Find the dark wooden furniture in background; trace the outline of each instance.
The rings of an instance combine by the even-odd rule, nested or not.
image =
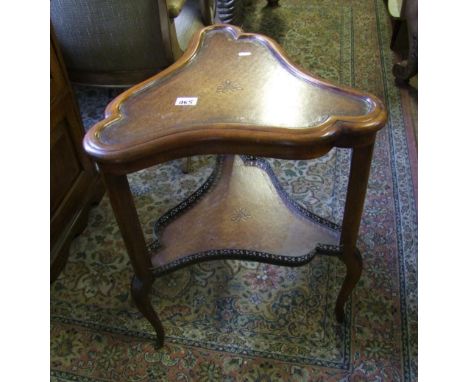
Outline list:
[[[278,7],[279,5],[279,0],[267,0],[267,5],[271,7]]]
[[[384,106],[375,96],[328,83],[302,70],[288,60],[279,45],[265,36],[245,33],[240,28],[224,25],[210,26],[196,34],[184,56],[168,69],[121,94],[106,108],[106,119],[95,125],[85,136],[84,147],[101,168],[113,209],[135,272],[132,284],[132,295],[138,308],[156,329],[158,346],[163,344],[164,330],[148,296],[155,277],[196,262],[217,259],[244,259],[290,266],[303,265],[319,254],[336,255],[345,263],[347,272],[335,305],[337,321],[344,321],[344,305],[360,277],[362,264],[356,244],[376,133],[386,122],[387,114]],[[288,197],[265,162],[252,156],[259,156],[289,159],[311,159],[324,155],[335,146],[353,149],[352,161],[342,229],[302,208]],[[219,160],[219,165],[207,182],[189,198],[160,218],[155,225],[156,240],[147,246],[129,187],[126,174],[173,159],[200,154],[232,154]]]
[[[397,44],[399,33],[402,29],[406,31],[406,37],[408,48],[408,52],[403,54],[404,58],[403,60],[394,64],[392,71],[397,81],[398,85],[406,83],[410,80],[410,78],[416,75],[418,71],[418,0],[388,0],[387,4],[392,24],[392,34],[390,46],[393,51],[398,51]]]
[[[99,201],[104,192],[104,186],[93,163],[85,153],[82,147],[84,132],[78,108],[68,79],[63,61],[52,31],[50,48],[51,82],[50,139],[51,187],[50,204],[51,214],[50,229],[51,251],[51,281],[55,280],[66,262],[70,244],[73,238],[84,229],[87,221],[87,215],[91,204]]]

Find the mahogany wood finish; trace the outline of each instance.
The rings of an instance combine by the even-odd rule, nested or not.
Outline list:
[[[84,146],[102,170],[116,217],[135,271],[132,293],[139,309],[152,324],[158,335],[158,345],[162,345],[164,334],[160,321],[150,304],[148,296],[153,277],[197,261],[224,258],[240,258],[293,266],[310,261],[315,254],[337,254],[346,265],[347,273],[336,303],[336,314],[339,321],[344,319],[344,305],[360,277],[362,265],[356,245],[376,132],[386,124],[387,114],[382,102],[373,95],[329,83],[303,70],[290,61],[277,43],[265,36],[247,33],[234,26],[214,25],[203,29],[195,36],[186,52],[176,63],[161,73],[126,91],[108,105],[105,119],[94,126],[85,137]],[[206,184],[182,204],[159,219],[156,225],[156,241],[147,248],[125,175],[168,160],[199,154],[227,154],[295,159],[311,159],[326,154],[332,147],[346,147],[353,150],[352,162],[341,239],[334,226],[295,205],[281,190],[272,172],[255,160],[256,168],[237,156],[225,158],[219,176],[214,173],[210,179],[213,184]],[[193,104],[176,105],[178,97],[192,97]]]
[[[338,297],[335,309],[337,320],[341,323],[344,319],[344,305],[356,284],[359,280],[362,270],[362,260],[358,252],[356,252],[356,243],[358,235],[361,217],[363,210],[374,145],[373,143],[367,146],[353,148],[350,173],[344,213],[340,243],[343,249],[341,260],[345,263],[347,270],[346,276]]]
[[[111,174],[104,174],[104,178],[108,193],[109,198],[114,211],[120,211],[115,216],[127,249],[135,274],[133,278],[131,288],[132,296],[138,308],[142,313],[151,323],[157,334],[157,346],[162,346],[164,339],[164,331],[157,315],[151,305],[148,297],[154,278],[151,269],[152,265],[149,257],[145,256],[147,252],[145,241],[142,230],[126,176],[122,175],[118,176]]]
[[[98,202],[104,193],[104,187],[91,160],[84,152],[82,145],[84,131],[78,109],[67,76],[65,68],[55,37],[51,31],[50,63],[51,67],[51,120],[50,129],[51,193],[50,207],[51,211],[50,231],[51,249],[51,281],[55,280],[64,266],[68,257],[68,252],[71,240],[85,228],[89,209],[92,204]]]

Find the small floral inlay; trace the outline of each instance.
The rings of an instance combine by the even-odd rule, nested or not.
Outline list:
[[[219,93],[224,93],[235,92],[242,89],[243,88],[236,83],[229,80],[226,80],[221,83],[221,84],[217,86],[217,88],[216,92]]]
[[[237,208],[233,214],[232,213],[231,219],[232,221],[237,223],[241,221],[245,221],[249,219],[252,216],[243,208]]]

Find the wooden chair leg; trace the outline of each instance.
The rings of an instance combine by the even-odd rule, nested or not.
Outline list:
[[[416,1],[407,0],[405,7],[406,22],[408,27],[408,41],[409,51],[407,60],[394,65],[392,70],[397,81],[397,85],[407,84],[411,77],[417,74],[418,68],[418,2]]]
[[[402,21],[400,20],[394,20],[393,23],[391,40],[390,44],[390,48],[393,50],[394,50],[396,41],[400,30],[402,25]]]
[[[344,214],[340,242],[343,249],[341,260],[346,264],[346,276],[340,291],[336,302],[335,311],[336,317],[338,322],[343,322],[345,317],[344,310],[344,306],[360,278],[362,271],[362,261],[358,252],[356,249],[356,245],[365,198],[374,144],[369,145],[369,146],[354,148],[352,156],[350,173]]]

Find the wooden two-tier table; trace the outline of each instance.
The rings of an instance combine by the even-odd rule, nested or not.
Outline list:
[[[109,197],[135,273],[131,286],[132,296],[139,310],[151,323],[157,334],[157,345],[163,346],[164,330],[158,317],[150,303],[149,294],[155,277],[197,262],[218,259],[244,259],[289,266],[298,266],[309,262],[318,253],[338,255],[346,266],[346,275],[336,302],[337,321],[344,321],[344,305],[360,277],[362,266],[361,256],[355,247],[362,213],[376,132],[385,125],[387,114],[382,102],[372,95],[328,83],[304,71],[290,61],[277,43],[263,35],[246,33],[234,26],[212,25],[197,33],[186,52],[176,63],[157,75],[121,94],[106,108],[106,118],[91,129],[84,138],[85,151],[97,162],[105,181]],[[256,157],[271,157],[289,159],[311,159],[324,155],[334,147],[352,148],[351,167],[342,228],[307,211],[286,194],[266,161]],[[202,186],[186,200],[162,216],[155,224],[155,242],[149,246],[145,241],[126,174],[174,159],[204,154],[220,154],[214,172]]]

